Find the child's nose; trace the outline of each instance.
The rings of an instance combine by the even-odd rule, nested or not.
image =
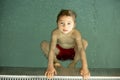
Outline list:
[[[67,24],[62,25],[65,27],[63,28],[67,28]]]

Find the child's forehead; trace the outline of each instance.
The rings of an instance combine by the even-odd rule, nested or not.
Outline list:
[[[64,15],[65,16],[60,16],[59,19],[59,21],[70,20],[71,21],[72,20],[73,21],[74,20],[72,16],[68,16]]]

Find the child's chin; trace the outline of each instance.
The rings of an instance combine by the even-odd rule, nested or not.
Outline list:
[[[63,34],[68,34],[70,32],[63,32]]]
[[[68,31],[60,31],[64,34],[68,34],[70,32]]]

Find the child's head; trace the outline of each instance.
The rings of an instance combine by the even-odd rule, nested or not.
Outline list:
[[[76,13],[74,11],[70,10],[66,10],[62,9],[57,16],[57,21],[56,22],[58,22],[58,19],[59,21],[60,17],[65,16],[69,16],[73,18],[75,22],[76,20]]]
[[[58,28],[62,33],[66,34],[72,31],[75,26],[76,21],[75,23],[76,15],[73,11],[69,10],[61,10],[57,17],[57,22]]]

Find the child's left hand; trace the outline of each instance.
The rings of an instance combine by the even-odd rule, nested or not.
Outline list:
[[[90,73],[88,69],[80,69],[80,75],[84,78],[82,79],[86,80],[90,78]]]

